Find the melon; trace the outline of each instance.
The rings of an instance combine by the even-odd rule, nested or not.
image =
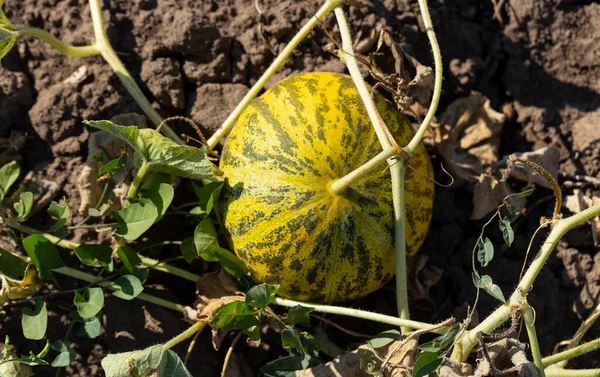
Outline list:
[[[351,78],[345,75],[330,73],[307,73],[284,79],[251,103],[240,116],[226,142],[219,165],[227,179],[220,200],[218,211],[232,249],[247,264],[253,281],[280,285],[278,294],[283,297],[312,302],[330,302],[354,299],[376,291],[395,275],[393,208],[391,180],[386,164],[351,184],[345,192],[337,195],[330,192],[329,185],[362,165],[382,150],[363,104]],[[425,149],[421,144],[412,157],[406,175],[406,241],[408,254],[415,254],[425,238],[431,218],[434,187],[432,167]],[[375,95],[376,105],[383,119],[399,145],[407,145],[414,133],[410,123],[383,97]]]

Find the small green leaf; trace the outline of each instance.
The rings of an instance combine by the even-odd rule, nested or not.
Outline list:
[[[202,213],[208,216],[211,212],[214,207],[214,203],[218,198],[222,190],[223,184],[220,182],[212,182],[200,187],[196,185],[197,184],[192,183],[194,191],[198,199],[198,207]]]
[[[36,306],[34,310],[27,309],[25,308],[21,309],[22,313],[22,327],[25,338],[33,340],[41,340],[45,335],[47,328],[47,322],[48,318],[47,311],[46,302],[40,299],[36,299]]]
[[[493,283],[491,276],[485,275],[479,277],[473,272],[472,277],[474,285],[478,288],[482,288],[492,296],[505,304],[506,300],[500,287]]]
[[[531,188],[517,194],[518,197],[527,197],[531,195],[534,192],[535,188]]]
[[[154,205],[157,209],[159,215],[156,221],[159,221],[166,212],[172,201],[174,197],[174,188],[169,184],[163,183],[159,183],[158,185],[150,188],[141,192],[141,197],[149,199]]]
[[[53,342],[51,348],[59,353],[54,360],[51,365],[53,367],[63,367],[67,366],[76,359],[76,354],[75,350],[70,347],[70,345],[60,340]]]
[[[257,285],[253,287],[247,292],[245,301],[247,305],[262,309],[263,309],[270,304],[279,288],[279,285],[271,285],[263,283],[264,284]]]
[[[0,169],[0,204],[12,186],[18,178],[20,174],[20,169],[16,161],[13,161],[4,165]]]
[[[20,258],[5,250],[0,247],[0,273],[5,275],[12,279],[19,279],[23,277],[27,264]]]
[[[514,240],[514,232],[511,225],[510,220],[505,216],[504,218],[499,221],[499,227],[503,235],[504,240],[508,246],[509,247],[511,246]]]
[[[284,348],[295,350],[302,350],[303,348],[301,341],[297,332],[292,328],[285,328],[281,334],[282,344]]]
[[[486,267],[493,258],[494,256],[494,247],[490,240],[486,237],[485,239],[479,239],[478,244],[478,248],[477,257],[482,266]]]
[[[63,198],[64,204],[65,205],[61,206],[57,203],[53,201],[51,203],[47,211],[50,215],[59,220],[65,220],[66,223],[70,217],[70,209],[69,204],[67,198]]]
[[[77,334],[78,336],[93,339],[99,336],[101,332],[101,327],[102,327],[100,318],[102,313],[98,313],[96,316],[89,318],[83,319],[78,313],[74,312],[70,314],[73,318],[82,323],[82,325]]]
[[[515,207],[511,203],[505,202],[506,204],[507,211],[509,215],[510,216],[512,217],[516,215],[519,212],[517,212]]]
[[[140,281],[136,276],[132,275],[124,275],[117,279],[114,283],[118,288],[113,294],[117,297],[125,300],[129,300],[133,299],[139,295],[143,291],[143,287]]]
[[[158,211],[156,206],[149,202],[140,203],[132,203],[130,206],[119,211],[113,211],[112,214],[119,224],[119,226],[114,234],[124,238],[127,240],[132,241],[138,238],[152,226],[159,215]]]
[[[182,241],[181,246],[180,244],[180,249],[184,258],[186,262],[190,263],[198,256],[193,237],[188,237]]]
[[[0,29],[0,59],[4,58],[10,51],[18,38],[18,34],[8,31],[5,29]]]
[[[183,363],[175,353],[161,345],[157,345],[145,349],[131,352],[116,354],[110,354],[103,359],[101,364],[106,377],[187,377],[192,377],[185,367]]]
[[[426,352],[434,353],[439,352],[446,348],[450,344],[451,344],[454,339],[459,332],[461,328],[459,322],[450,328],[447,332],[431,341],[423,344],[419,346],[420,349]]]
[[[424,352],[417,360],[413,368],[413,377],[423,377],[438,370],[442,364],[444,359],[438,352]]]
[[[88,125],[101,129],[124,141],[132,147],[144,160],[148,162],[152,171],[174,174],[184,178],[213,181],[217,181],[222,174],[219,170],[209,159],[205,151],[190,146],[180,145],[165,137],[153,129],[139,129],[133,126],[120,126],[108,121],[83,121]]]
[[[260,370],[261,375],[267,377],[293,377],[298,375],[294,372],[303,369],[303,364],[304,356],[287,356],[282,358],[272,361],[263,366]],[[308,367],[312,367],[317,365],[322,362],[315,358],[311,358]]]
[[[401,338],[400,332],[396,330],[388,330],[374,336],[368,343],[371,347],[375,349],[383,347]]]
[[[44,237],[40,235],[35,234],[29,236],[22,241],[25,250],[31,259],[31,264],[35,265],[42,280],[53,280],[51,270],[63,267],[65,266],[55,245]]]
[[[238,258],[231,252],[227,250],[220,247],[214,247],[200,254],[200,258],[201,257],[207,261],[218,261],[222,265],[226,272],[233,276],[239,280],[248,273],[248,269],[244,262]]]
[[[219,246],[217,239],[217,235],[212,219],[207,217],[200,222],[195,229],[194,234],[194,242],[198,255],[202,256],[202,253],[211,249]],[[206,261],[217,261],[217,259],[209,260],[203,257]]]
[[[34,356],[37,358],[44,358],[49,352],[51,348],[49,341],[46,341],[46,345],[45,346],[42,350],[41,352]]]
[[[112,261],[112,249],[107,246],[96,244],[81,244],[75,249],[75,253],[81,261],[83,263],[90,266],[97,266],[98,264],[104,267],[108,267]]]
[[[106,174],[110,174],[111,175],[117,170],[123,166],[122,161],[122,155],[110,161],[101,167],[98,172],[99,176],[102,176]]]
[[[213,325],[224,331],[228,331],[236,329],[244,330],[249,329],[255,326],[260,326],[260,322],[259,315],[247,306],[244,301],[234,301],[221,307],[216,313],[212,320]]]
[[[142,262],[137,253],[132,249],[128,247],[124,246],[117,249],[117,254],[123,265],[120,271],[121,275],[133,275],[137,277],[143,285],[146,280],[149,274],[148,268],[139,268],[138,266],[142,264]]]
[[[25,218],[30,212],[33,205],[33,201],[34,197],[31,192],[25,192],[21,193],[19,202],[14,204],[14,208],[17,213],[16,221],[20,220]]]
[[[310,320],[310,313],[315,310],[313,308],[305,307],[298,305],[291,308],[288,312],[288,323],[292,326],[299,325],[305,327],[311,327]]]
[[[102,288],[97,287],[93,288],[85,288],[85,296],[77,291],[75,291],[74,303],[78,310],[78,314],[84,319],[91,318],[95,316],[99,313],[102,308],[104,304],[104,293]]]
[[[88,211],[88,215],[92,217],[100,217],[104,216],[104,215],[110,207],[111,206],[106,203],[105,202],[99,209],[93,208],[89,208]]]

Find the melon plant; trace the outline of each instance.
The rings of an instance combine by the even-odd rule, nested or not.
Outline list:
[[[220,214],[233,250],[247,265],[254,281],[280,285],[279,294],[285,297],[318,302],[343,301],[363,296],[378,289],[393,277],[395,272],[394,230],[391,182],[384,166],[355,181],[339,195],[330,190],[331,183],[358,168],[382,150],[353,80],[349,76],[332,73],[307,73],[285,79],[254,100],[241,115],[228,138],[219,166],[227,178],[221,201]],[[425,238],[431,217],[433,194],[432,167],[425,149],[421,144],[411,158],[406,178],[406,241],[408,254],[415,253]],[[375,102],[381,116],[398,143],[407,144],[415,133],[409,122],[383,97],[376,95]]]

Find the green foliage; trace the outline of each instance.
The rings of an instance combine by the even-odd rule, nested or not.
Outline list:
[[[472,277],[474,285],[478,288],[482,288],[492,296],[497,299],[505,304],[506,300],[500,287],[493,283],[492,278],[487,275],[480,276],[474,273],[473,272]]]
[[[109,161],[98,170],[98,172],[99,176],[103,176],[107,174],[111,176],[115,174],[117,170],[121,168],[123,166],[122,161],[123,156],[121,154],[120,156],[116,158]]]
[[[150,202],[138,202],[132,204],[128,207],[122,209],[118,211],[113,211],[112,214],[119,224],[119,225],[114,234],[127,240],[132,241],[137,239],[153,225],[157,219],[159,215],[157,207]]]
[[[376,335],[368,342],[369,346],[375,349],[383,347],[401,338],[400,332],[396,330],[389,330]]]
[[[518,197],[527,197],[531,195],[534,192],[535,188],[531,188],[517,194]]]
[[[423,344],[418,347],[425,352],[435,353],[436,352],[440,352],[450,345],[461,330],[461,326],[457,323],[450,328],[447,332],[431,341]]]
[[[138,296],[143,290],[142,284],[136,276],[132,275],[125,275],[118,278],[114,283],[117,289],[113,294],[115,296],[125,300],[131,300]]]
[[[19,36],[18,32],[5,28],[3,24],[0,28],[0,59],[4,58],[10,51],[13,47],[17,40]],[[3,13],[0,17],[6,19]]]
[[[47,306],[45,301],[41,299],[36,299],[36,306],[34,310],[27,309],[25,308],[21,309],[22,313],[22,328],[25,338],[33,340],[39,340],[44,337],[47,329],[47,322],[48,318],[47,313]]]
[[[20,196],[20,200],[14,204],[14,208],[17,214],[18,215],[10,220],[17,222],[22,220],[27,217],[30,212],[33,205],[33,201],[34,197],[31,192],[23,192]]]
[[[246,295],[245,301],[247,305],[262,309],[266,308],[270,304],[274,298],[276,293],[279,288],[279,285],[270,285],[263,283],[264,284],[257,285],[251,288],[248,291]]]
[[[375,360],[373,351],[366,350],[363,354],[360,360],[360,368],[364,370],[369,374],[376,377],[383,377],[384,375],[378,370],[376,361]]]
[[[23,277],[27,264],[20,258],[5,250],[0,247],[0,274],[3,274],[10,278],[14,279],[18,279]]]
[[[102,288],[96,287],[92,288],[85,288],[85,296],[77,291],[75,291],[74,303],[77,308],[78,314],[84,319],[95,317],[99,313],[102,308],[104,304],[104,293],[102,289]]]
[[[511,246],[514,240],[514,232],[511,225],[509,218],[505,216],[504,218],[500,219],[499,223],[499,227],[503,235],[503,238],[506,243],[509,247]]]
[[[493,258],[494,256],[494,247],[490,240],[486,237],[485,239],[478,239],[478,248],[477,257],[479,262],[481,263],[482,267],[486,267]]]
[[[176,354],[162,345],[156,345],[143,350],[117,354],[108,355],[102,361],[102,366],[107,377],[155,377],[159,376],[180,377],[191,377],[191,375],[186,369],[182,362]]]
[[[77,312],[71,312],[70,315],[73,320],[74,321],[81,324],[77,335],[81,337],[86,337],[91,339],[95,338],[99,336],[101,331],[101,323],[100,319],[101,315],[101,312],[90,318],[83,319]]]
[[[194,192],[198,199],[198,205],[191,210],[190,214],[202,216],[209,216],[212,211],[217,200],[223,188],[223,184],[219,182],[212,182],[205,185],[201,187],[192,182]]]
[[[0,167],[0,203],[1,203],[11,187],[15,182],[18,178],[20,174],[20,169],[15,160]],[[0,55],[1,53],[1,42],[0,43]],[[0,57],[1,60],[1,54]]]
[[[107,246],[96,244],[81,244],[74,250],[77,256],[81,261],[83,263],[89,266],[97,266],[99,265],[108,269],[112,271],[112,249]]]
[[[155,222],[159,221],[166,212],[172,201],[174,197],[174,188],[170,184],[164,183],[160,183],[146,190],[141,190],[141,198],[138,200],[141,201],[145,199],[150,201],[157,209],[158,217]]]
[[[311,327],[310,320],[310,313],[315,310],[312,308],[304,307],[299,305],[293,307],[289,309],[287,318],[289,325],[294,326],[299,325],[303,327]]]
[[[413,377],[423,377],[438,370],[443,363],[444,359],[439,352],[424,352],[417,360],[413,368]]]
[[[36,266],[39,275],[42,280],[53,280],[51,270],[63,267],[65,266],[55,245],[44,237],[40,235],[35,234],[29,236],[23,240],[23,247],[31,259],[31,263]]]
[[[180,245],[180,249],[184,258],[186,262],[191,263],[198,255],[195,245],[193,237],[189,237],[185,239],[184,239]]]
[[[302,356],[288,356],[272,361],[268,363],[260,369],[260,374],[265,377],[295,377],[298,370],[303,369],[302,363],[305,358]],[[313,358],[310,359],[308,367],[312,367],[320,363],[319,359]]]
[[[69,219],[71,214],[69,204],[67,198],[63,198],[64,206],[60,206],[57,202],[52,201],[47,211],[50,216],[54,217],[58,221],[53,225],[52,230],[57,233],[63,236],[66,235],[66,231],[65,227]]]
[[[253,307],[249,306],[243,301],[234,301],[221,307],[216,313],[212,320],[213,325],[224,331],[239,330],[243,331],[253,340],[260,340],[260,327],[261,321],[260,312],[255,311]]]
[[[149,274],[149,269],[137,267],[143,264],[137,253],[132,249],[128,247],[124,246],[117,249],[117,255],[124,265],[121,267],[120,274],[123,275],[133,275],[137,277],[143,285],[146,280]]]
[[[218,168],[209,160],[207,155],[203,150],[189,146],[180,145],[165,137],[153,129],[139,129],[134,126],[120,126],[108,121],[84,121],[91,126],[103,130],[124,141],[136,151],[139,157],[148,162],[152,171],[178,175],[180,177],[200,180],[217,181],[221,174]]]
[[[51,348],[59,353],[55,358],[51,365],[53,367],[63,367],[67,366],[76,359],[76,351],[68,344],[60,340],[58,340],[51,344]]]

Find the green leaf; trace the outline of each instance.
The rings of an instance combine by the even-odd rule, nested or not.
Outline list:
[[[439,353],[435,352],[424,352],[417,360],[413,368],[413,377],[423,377],[438,370],[442,364],[444,359]]]
[[[192,182],[193,189],[198,199],[198,206],[200,210],[194,214],[204,214],[208,216],[211,212],[214,207],[214,204],[218,198],[222,190],[223,184],[220,182],[212,182],[205,185],[201,187]]]
[[[139,129],[133,126],[120,126],[108,121],[83,121],[88,125],[101,129],[124,141],[132,147],[143,159],[149,163],[151,171],[173,174],[186,178],[201,180],[217,181],[222,174],[219,170],[208,158],[207,154],[203,150],[189,146],[180,145],[165,137],[153,129]]]
[[[217,260],[229,274],[233,276],[239,280],[248,273],[248,269],[244,262],[238,258],[231,252],[227,250],[220,247],[214,247],[202,253],[200,253],[200,257],[208,261],[213,261]]]
[[[192,237],[188,237],[182,241],[181,246],[180,244],[180,249],[184,258],[186,262],[190,263],[198,256],[197,251],[194,242],[194,238]]]
[[[117,297],[125,300],[129,300],[133,299],[139,295],[143,291],[143,287],[140,281],[136,276],[132,275],[124,275],[117,279],[114,283],[118,288],[113,294]]]
[[[100,217],[104,216],[104,215],[110,207],[110,205],[106,203],[103,203],[99,209],[93,208],[89,208],[88,211],[88,215],[92,217]]]
[[[0,247],[0,274],[3,274],[13,279],[19,279],[23,277],[27,264],[20,258],[5,250]]]
[[[113,211],[112,214],[119,224],[119,226],[114,234],[124,238],[127,240],[132,241],[138,238],[152,226],[158,217],[159,214],[156,206],[148,202],[132,203],[130,206],[119,211]]]
[[[97,266],[98,264],[104,267],[108,267],[112,261],[112,249],[108,246],[96,244],[80,244],[75,250],[76,255],[81,261],[83,263],[90,266]]]
[[[511,203],[505,202],[508,214],[512,217],[516,215],[518,213],[515,208]]]
[[[212,320],[213,325],[225,331],[228,331],[236,329],[245,330],[249,329],[255,326],[260,326],[260,320],[259,315],[246,305],[244,301],[234,301],[221,307],[216,313]]]
[[[374,336],[368,343],[369,346],[375,349],[383,347],[401,338],[400,332],[396,330],[388,330]]]
[[[47,328],[47,322],[48,318],[47,311],[46,302],[41,299],[36,299],[36,306],[34,310],[27,309],[25,308],[21,309],[22,313],[22,328],[25,338],[33,340],[41,340],[45,335]]]
[[[102,327],[100,318],[102,313],[98,313],[96,316],[89,318],[85,319],[80,316],[77,312],[72,312],[71,316],[75,320],[82,323],[82,325],[77,334],[78,336],[93,339],[99,336],[101,332]]]
[[[18,178],[20,174],[20,169],[16,161],[13,161],[4,165],[0,169],[0,204],[11,187],[15,182]]]
[[[106,377],[187,377],[192,377],[185,367],[183,363],[175,353],[161,345],[156,345],[143,350],[117,354],[110,354],[103,359],[101,364]]]
[[[510,220],[505,216],[504,218],[499,221],[499,227],[503,235],[504,240],[508,246],[509,247],[511,246],[514,240],[514,232],[511,225]]]
[[[113,171],[114,172],[123,166],[122,161],[122,155],[120,155],[120,156],[110,161],[101,167],[98,172],[98,175],[101,176],[108,174],[112,175]]]
[[[14,219],[18,221],[25,218],[30,212],[33,205],[33,201],[34,197],[31,192],[25,192],[21,193],[19,202],[14,204],[14,208],[17,213],[17,217]]]
[[[85,288],[85,296],[77,291],[75,291],[74,303],[78,310],[78,314],[84,319],[91,318],[95,316],[99,313],[102,308],[104,304],[104,293],[102,289],[103,288],[96,287],[92,288]]]
[[[0,29],[0,59],[4,58],[10,51],[18,38],[18,34],[4,29]]]
[[[19,359],[20,360],[13,360],[1,363],[0,364],[0,377],[30,377],[34,375],[31,366]]]
[[[500,287],[493,283],[491,276],[485,275],[479,277],[473,272],[472,277],[474,285],[478,288],[482,288],[492,296],[505,304],[506,300]]]
[[[531,195],[534,192],[535,188],[531,188],[517,194],[518,197],[527,197]]]
[[[64,204],[65,205],[61,206],[57,203],[53,201],[51,203],[47,211],[50,215],[59,220],[63,220],[68,221],[69,218],[71,213],[70,214],[70,209],[69,204],[67,198],[63,198]]]
[[[419,346],[420,349],[426,352],[434,353],[442,351],[444,349],[453,342],[454,339],[460,331],[461,327],[459,323],[457,323],[450,328],[447,332],[429,342],[423,344]]]
[[[41,352],[36,355],[35,354],[35,358],[44,358],[49,352],[51,348],[49,341],[46,341],[46,345],[45,346],[42,350]]]
[[[217,238],[217,235],[212,219],[207,217],[200,222],[195,229],[194,234],[194,242],[198,255],[202,256],[202,253],[206,252],[215,247],[219,246]],[[217,261],[216,257],[212,260],[207,259],[203,256],[204,259],[208,261]],[[210,258],[209,254],[206,256]]]
[[[245,301],[247,305],[262,309],[263,309],[270,304],[279,288],[279,285],[271,285],[265,283],[258,285],[251,288],[247,292]]]
[[[35,265],[42,280],[53,280],[51,270],[63,267],[65,266],[55,245],[44,237],[43,236],[34,234],[29,236],[22,241],[25,250],[31,259],[31,264]]]
[[[299,325],[305,327],[311,327],[310,320],[310,314],[314,309],[298,305],[291,308],[288,312],[288,319],[287,317],[288,323],[292,326]]]
[[[56,340],[52,345],[51,348],[59,353],[54,360],[51,365],[53,367],[64,367],[70,365],[71,362],[75,361],[76,357],[76,351],[70,347],[70,345],[60,340]]]
[[[486,267],[493,258],[494,256],[494,247],[490,240],[486,237],[485,239],[479,239],[478,244],[478,248],[477,257],[482,266]]]
[[[287,356],[282,358],[272,361],[263,366],[260,370],[261,375],[265,377],[295,377],[296,375],[295,371],[303,369],[302,363],[304,359],[304,356]],[[321,361],[315,358],[311,358],[308,367],[312,367],[318,365]]]
[[[163,183],[159,183],[158,185],[150,188],[141,192],[141,197],[149,199],[154,205],[157,209],[159,215],[156,221],[160,220],[164,216],[174,197],[174,188],[169,184]]]
[[[287,328],[282,331],[281,335],[282,343],[283,347],[289,349],[302,351],[303,347],[297,331],[292,328]]]
[[[133,275],[137,277],[143,285],[146,280],[149,274],[148,268],[139,268],[138,266],[142,264],[142,262],[137,253],[132,249],[128,247],[124,246],[117,249],[117,254],[123,265],[120,272],[123,275]]]
[[[303,369],[306,369],[310,363],[310,359],[318,356],[318,349],[314,340],[314,338],[306,333],[300,333],[295,329],[289,326],[282,331],[281,335],[283,347],[289,349],[290,351],[302,354],[304,357],[301,363]]]

